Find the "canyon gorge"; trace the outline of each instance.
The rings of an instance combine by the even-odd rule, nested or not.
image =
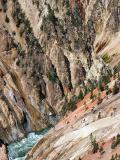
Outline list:
[[[89,127],[103,125],[103,127],[88,132],[84,137],[83,134],[80,117],[70,124],[66,124],[59,128],[56,127],[65,117],[72,113],[77,109],[77,105],[80,100],[81,89],[84,93],[86,86],[91,90],[96,88],[96,84],[100,81],[101,76],[113,77],[115,68],[120,68],[120,0],[1,0],[0,3],[0,140],[6,145],[24,138],[28,133],[41,131],[46,128],[54,126],[33,148],[25,158],[29,160],[65,160],[72,159],[79,160],[80,156],[90,148],[84,146],[88,144],[87,139],[89,135],[97,130],[99,133],[99,140],[106,139],[102,131],[107,128],[109,133],[105,135],[111,137],[119,132],[119,94],[115,97],[110,98],[113,101],[106,100],[105,104],[101,104],[100,109],[100,113],[105,112],[105,116],[100,122],[96,122],[96,118],[89,113],[87,116],[86,109],[82,116],[91,117],[95,122]],[[82,151],[76,147],[76,144],[68,142],[75,138],[77,134],[81,134],[82,138],[77,136],[77,146],[83,145],[85,151]],[[114,103],[117,103],[118,111],[117,115],[111,119],[109,119],[110,113],[114,108]],[[111,129],[112,125],[116,125],[115,132]],[[61,142],[65,141],[66,137],[69,137],[62,145]],[[70,133],[73,131],[79,129],[74,133]],[[88,102],[85,100],[84,105]],[[120,85],[117,82],[117,87]],[[55,153],[54,155],[55,148],[57,148]],[[108,107],[110,111],[106,110]]]

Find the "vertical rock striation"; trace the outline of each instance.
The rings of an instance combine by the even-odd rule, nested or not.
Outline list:
[[[82,84],[89,79],[99,79],[100,74],[107,72],[108,68],[100,57],[101,53],[105,53],[104,49],[106,49],[115,35],[118,35],[120,24],[120,4],[119,0],[40,0],[1,0],[0,5],[0,17],[1,21],[0,28],[0,101],[0,139],[7,143],[22,137],[26,133],[35,130],[39,130],[53,123],[51,116],[59,115],[59,113],[62,107],[66,102],[66,94],[72,93]],[[109,53],[115,53],[114,49]],[[117,53],[119,54],[119,48]]]

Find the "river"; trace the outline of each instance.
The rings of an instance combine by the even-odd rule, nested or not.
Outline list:
[[[12,143],[7,147],[8,151],[9,160],[24,160],[25,158],[25,156],[27,153],[35,144],[36,143],[47,133],[50,128],[50,127],[48,128],[43,130],[39,132],[36,132],[30,133],[26,136],[28,137],[26,137],[21,140],[17,142]]]

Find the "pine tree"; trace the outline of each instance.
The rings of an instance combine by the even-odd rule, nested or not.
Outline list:
[[[119,92],[119,88],[116,82],[115,83],[115,84],[113,88],[113,95],[117,94]]]
[[[97,153],[99,149],[99,146],[96,140],[93,136],[91,132],[90,138],[92,147],[92,151],[93,153]]]
[[[105,153],[105,152],[102,146],[99,148],[99,151],[101,155]]]
[[[114,156],[112,154],[112,156],[110,160],[115,160]]]
[[[82,100],[84,98],[83,93],[80,89],[80,92],[78,98],[78,99]]]

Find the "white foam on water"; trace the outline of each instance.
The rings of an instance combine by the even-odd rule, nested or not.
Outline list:
[[[35,145],[36,142],[37,144],[37,140],[38,141],[47,133],[50,128],[46,129],[41,132],[37,133],[33,132],[34,133],[29,133],[26,138],[24,138],[20,141],[12,143],[8,146],[8,152],[9,160],[24,160],[25,158],[26,153]]]

